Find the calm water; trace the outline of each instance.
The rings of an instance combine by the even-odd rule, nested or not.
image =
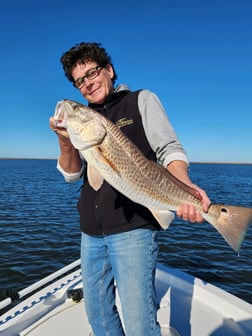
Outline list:
[[[73,261],[79,257],[80,241],[80,234],[76,204],[79,194],[80,182],[67,184],[56,169],[56,160],[0,160],[0,296],[3,297],[5,290],[11,288],[18,291]],[[220,287],[252,303],[252,224],[249,229],[241,249],[239,256],[228,246],[220,235],[208,224],[191,224],[176,219],[168,230],[159,234],[160,246],[159,261],[163,264],[178,268]],[[193,181],[206,190],[214,203],[222,203],[252,207],[252,165],[192,164],[190,172]]]

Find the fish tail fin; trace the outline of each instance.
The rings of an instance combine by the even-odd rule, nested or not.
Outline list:
[[[252,208],[241,207],[237,206],[215,205],[211,205],[208,213],[210,214],[212,210],[212,206],[214,211],[218,213],[217,216],[212,217],[207,219],[219,232],[230,246],[237,252],[239,252],[240,247],[243,241],[250,223],[252,222]],[[218,220],[213,220],[213,217],[214,217]]]

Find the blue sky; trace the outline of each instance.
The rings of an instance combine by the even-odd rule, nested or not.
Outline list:
[[[126,1],[99,1],[15,0],[1,4],[0,15],[1,60],[0,65],[1,76],[0,81],[0,157],[17,158],[56,158],[59,153],[56,135],[50,131],[48,119],[54,112],[56,102],[64,97],[86,103],[80,94],[64,76],[59,60],[63,52],[81,41],[92,42],[100,42],[112,56],[113,63],[119,76],[116,84],[123,83],[128,84],[132,90],[143,88],[150,89],[156,93],[165,107],[167,114],[188,154],[190,161],[215,162],[252,162],[252,0],[158,0],[151,2],[130,0]]]

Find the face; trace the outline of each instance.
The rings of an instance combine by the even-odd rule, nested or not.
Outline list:
[[[113,84],[112,80],[114,73],[112,66],[109,64],[102,68],[98,68],[98,76],[92,79],[84,78],[84,85],[79,89],[82,94],[89,103],[102,104],[105,100],[107,96],[113,92]],[[86,75],[89,70],[97,67],[98,64],[95,62],[86,62],[83,64],[76,64],[72,71],[72,76],[75,81],[80,78]]]

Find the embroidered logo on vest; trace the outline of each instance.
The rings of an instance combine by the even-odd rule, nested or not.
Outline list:
[[[119,119],[116,123],[116,124],[119,128],[129,125],[133,124],[133,119],[129,119],[123,118],[121,119]]]

